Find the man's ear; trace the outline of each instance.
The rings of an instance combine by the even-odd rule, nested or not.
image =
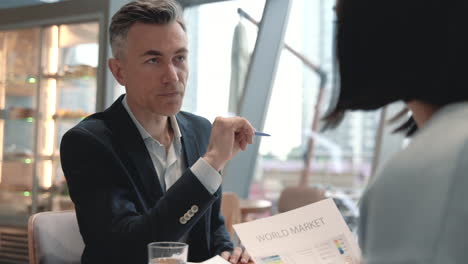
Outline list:
[[[124,75],[124,70],[122,66],[122,64],[120,60],[115,58],[112,58],[108,60],[108,66],[113,75],[120,85],[124,86],[126,85],[126,81]]]

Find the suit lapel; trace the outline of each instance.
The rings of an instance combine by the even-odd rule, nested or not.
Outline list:
[[[189,168],[197,161],[200,156],[199,152],[200,154],[198,143],[194,136],[193,129],[190,123],[179,113],[176,117],[182,136],[181,140],[182,140],[183,151],[185,155],[185,159],[188,167]]]
[[[122,145],[121,157],[126,157],[121,160],[125,163],[125,167],[134,171],[129,174],[136,181],[141,182],[141,186],[144,190],[147,198],[150,198],[152,205],[163,193],[159,178],[155,169],[152,161],[142,137],[128,113],[122,104],[123,95],[108,109],[112,117],[113,130],[117,138],[116,145]]]

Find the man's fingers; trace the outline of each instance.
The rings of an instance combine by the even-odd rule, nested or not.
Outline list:
[[[247,140],[246,135],[242,135],[240,141],[240,146],[243,151],[245,151],[247,147]]]
[[[246,141],[248,144],[252,144],[253,142],[254,134],[254,130],[253,132],[249,130],[245,129],[244,132],[245,137]]]
[[[253,135],[255,131],[255,130],[248,120],[244,118],[240,117],[233,117],[235,118],[231,119],[233,123],[232,124],[235,131],[238,132],[242,131],[242,130],[246,131],[247,134],[249,134]]]
[[[230,252],[226,251],[225,251],[221,253],[221,257],[226,260],[229,260],[230,254],[231,256]]]
[[[249,144],[253,144],[254,134],[251,134],[248,138],[248,142]]]
[[[246,264],[250,262],[248,261],[252,262],[250,255],[247,250],[244,250],[244,252],[242,254],[240,262],[243,264]]]
[[[237,133],[235,137],[235,143],[237,143],[238,147],[243,150],[245,151],[249,142],[249,136],[242,132],[238,133]]]
[[[242,253],[242,249],[240,247],[236,247],[233,251],[229,259],[229,263],[230,262],[234,264],[237,264]]]
[[[253,144],[254,129],[251,125],[245,118],[237,117],[225,118],[221,117],[217,117],[213,123],[210,139],[207,151],[203,158],[207,162],[216,170],[221,170],[229,160],[230,160],[241,150],[246,150],[248,144]]]
[[[254,135],[250,133],[250,131],[245,129],[240,132],[237,132],[236,135],[235,139],[239,144],[242,150],[245,150],[248,144],[253,144],[253,139]]]
[[[222,117],[218,117],[214,120],[213,125],[220,126],[222,126],[226,128],[230,128],[234,130],[234,132],[239,132],[243,130],[245,130],[253,134],[255,130],[248,120],[244,118],[240,117],[230,117],[226,118]]]

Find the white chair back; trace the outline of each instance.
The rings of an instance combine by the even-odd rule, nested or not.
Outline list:
[[[28,227],[28,243],[30,264],[77,264],[81,263],[81,257],[84,247],[84,243],[80,234],[75,212],[73,211],[58,211],[56,212],[43,212],[32,215],[29,220]]]

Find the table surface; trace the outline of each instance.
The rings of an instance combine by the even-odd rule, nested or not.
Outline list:
[[[260,213],[270,211],[272,206],[272,202],[267,200],[257,199],[254,200],[248,199],[244,200],[240,200],[240,207],[242,214],[255,213]]]

